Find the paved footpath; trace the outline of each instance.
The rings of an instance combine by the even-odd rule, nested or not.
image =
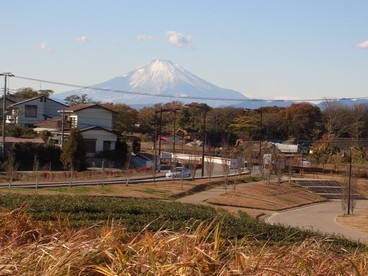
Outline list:
[[[341,201],[339,200],[310,205],[303,207],[285,211],[273,213],[266,218],[266,222],[273,224],[278,224],[276,223],[287,225],[318,231],[327,234],[336,234],[341,235],[349,239],[359,241],[364,243],[368,243],[368,233],[357,231],[337,223],[336,218],[342,214]],[[208,205],[214,206],[205,202],[206,200],[224,193],[224,186],[218,187],[181,198],[176,200],[185,203]],[[360,200],[356,202],[355,213],[367,213],[368,207],[368,200]],[[242,185],[247,185],[247,183],[239,184],[238,187]],[[230,185],[228,189],[232,188]]]
[[[336,218],[342,214],[341,201],[337,200],[335,201],[311,205],[304,207],[295,209],[272,214],[265,220],[272,224],[276,224],[276,223],[298,227],[306,229],[310,229],[322,232],[322,233],[331,234],[333,233],[341,235],[347,238],[365,243],[368,243],[368,233],[361,232],[347,227],[336,222]],[[359,213],[366,212],[368,205],[368,200],[360,200],[356,202],[356,206],[354,210],[355,213]]]

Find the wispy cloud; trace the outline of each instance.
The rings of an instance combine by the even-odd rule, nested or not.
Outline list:
[[[38,50],[48,52],[52,51],[51,50],[48,45],[47,42],[42,41],[42,42],[39,43]]]
[[[89,40],[86,36],[83,36],[82,34],[82,36],[75,38],[75,41],[80,44],[84,44],[90,41]]]
[[[368,40],[365,40],[361,42],[356,45],[357,48],[368,49]]]
[[[136,36],[136,40],[141,41],[151,40],[155,40],[155,37],[150,35],[147,35],[141,34]]]
[[[173,31],[166,31],[167,43],[173,46],[183,48],[191,48],[192,35],[185,35],[179,32]]]

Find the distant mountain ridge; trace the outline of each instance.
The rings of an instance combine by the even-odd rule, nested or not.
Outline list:
[[[116,77],[105,82],[91,86],[91,88],[73,90],[55,94],[53,97],[59,100],[64,100],[67,96],[87,94],[93,101],[123,103],[130,105],[152,105],[158,103],[164,103],[174,101],[180,101],[186,103],[197,101],[206,103],[212,106],[216,106],[231,105],[243,99],[249,99],[239,92],[229,89],[225,89],[210,83],[194,75],[179,65],[167,60],[157,59],[124,75]],[[216,100],[209,100],[209,98],[214,99]]]
[[[293,101],[251,99],[239,92],[229,89],[222,88],[198,77],[185,69],[179,65],[168,60],[156,59],[124,75],[115,77],[99,84],[93,85],[89,88],[72,90],[56,94],[51,97],[57,100],[63,102],[65,98],[71,95],[79,95],[86,94],[92,101],[106,103],[123,103],[139,109],[145,106],[151,106],[158,103],[165,103],[173,101],[179,101],[185,103],[198,102],[205,103],[213,107],[233,106],[234,107],[255,109],[260,107],[271,106],[287,107],[291,105]],[[348,99],[340,99],[339,101],[348,106],[356,104],[368,104],[368,99],[362,99],[355,100]],[[316,105],[323,109],[325,104],[320,103]]]

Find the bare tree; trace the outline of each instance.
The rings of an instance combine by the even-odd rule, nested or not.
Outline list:
[[[191,169],[192,175],[192,179],[194,179],[196,174],[197,166],[197,159],[196,155],[192,155],[189,157],[188,164],[189,168]]]
[[[229,156],[230,156],[228,148],[223,148],[222,157],[222,166],[224,178],[225,189],[225,193],[226,193],[229,179],[230,167],[230,161]]]
[[[35,181],[36,189],[38,188],[39,176],[39,159],[37,155],[35,153],[34,158],[33,166],[33,170],[35,173]]]
[[[279,151],[275,148],[277,147],[273,147],[272,156],[272,161],[271,163],[273,168],[272,168],[276,176],[277,176],[278,184],[281,184],[282,182],[283,177],[285,168],[285,160],[280,158]]]
[[[350,113],[348,108],[341,103],[336,101],[326,101],[323,103],[324,107],[322,114],[327,132],[328,140],[329,142],[332,138],[339,137],[343,134],[349,131],[350,125],[346,123],[346,119],[349,118]]]
[[[341,200],[342,207],[342,211],[346,214],[353,214],[356,204],[356,200],[354,196],[355,193],[356,195],[356,184],[357,180],[355,176],[350,178],[350,184],[349,181],[349,177],[345,177],[342,188],[342,202]]]
[[[342,188],[342,210],[345,212],[343,213],[348,215],[353,214],[354,208],[356,203],[355,199],[354,194],[356,194],[356,177],[353,173],[353,169],[352,164],[353,158],[352,151],[350,148],[350,153],[348,157],[349,160],[348,171],[347,177],[344,178],[344,182]]]
[[[362,105],[354,105],[351,110],[351,119],[349,124],[350,128],[349,132],[351,137],[355,140],[354,142],[354,146],[359,147],[360,147],[360,140],[362,136],[362,134],[364,130],[364,118],[365,114],[367,111],[367,107]]]
[[[19,166],[19,161],[18,163],[16,162],[14,154],[10,153],[8,153],[8,159],[6,163],[5,164],[8,176],[9,176],[9,189],[12,185],[14,174],[14,172],[18,170]]]
[[[214,157],[212,156],[206,156],[205,160],[206,166],[206,171],[209,178],[211,178],[213,173],[215,164],[214,161]]]

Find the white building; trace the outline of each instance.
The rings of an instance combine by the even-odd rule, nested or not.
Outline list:
[[[115,112],[100,105],[96,104],[81,104],[58,110],[64,118],[62,125],[73,128],[74,127],[79,129],[83,137],[87,153],[87,156],[94,156],[96,153],[104,151],[115,150],[118,137],[118,135],[112,131],[113,123],[113,119]]]

